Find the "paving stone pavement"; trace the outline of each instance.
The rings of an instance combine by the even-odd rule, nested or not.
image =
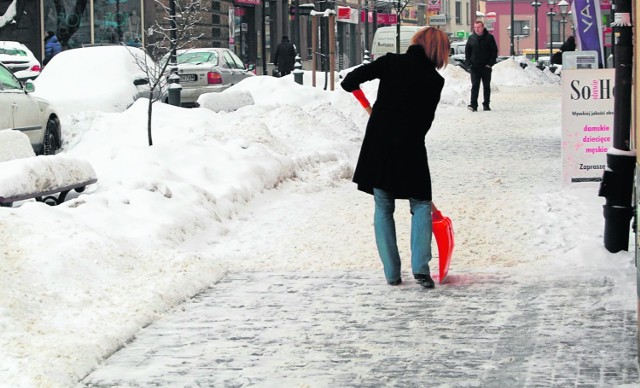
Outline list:
[[[80,384],[89,387],[382,387],[585,387],[638,386],[640,381],[636,356],[636,311],[611,308],[596,302],[614,288],[612,280],[595,274],[578,277],[523,279],[506,271],[499,273],[470,273],[450,275],[448,282],[432,290],[423,290],[404,274],[405,283],[397,287],[387,286],[376,271],[304,273],[232,273],[210,289],[170,312],[163,318],[141,331],[133,341],[112,356]]]

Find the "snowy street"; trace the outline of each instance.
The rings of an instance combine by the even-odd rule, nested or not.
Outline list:
[[[435,205],[454,222],[455,247],[447,281],[427,291],[412,282],[409,258],[409,202],[396,203],[396,220],[404,283],[397,287],[387,286],[373,238],[373,197],[358,191],[351,180],[368,116],[350,93],[309,87],[311,75],[305,72],[305,86],[296,85],[292,77],[252,77],[222,92],[203,96],[201,109],[185,109],[159,103],[153,105],[153,147],[147,141],[148,100],[139,100],[122,112],[105,102],[103,111],[88,111],[68,104],[61,122],[65,139],[60,154],[90,162],[99,181],[80,194],[71,192],[66,201],[55,208],[29,199],[0,209],[0,374],[0,388],[260,386],[305,387],[451,386],[455,387],[638,386],[635,247],[612,255],[603,247],[603,203],[596,182],[561,187],[562,92],[556,75],[506,59],[493,68],[491,112],[466,110],[470,87],[469,74],[452,65],[441,71],[446,82],[432,128],[426,136]],[[370,102],[374,102],[378,85],[376,80],[361,85]],[[438,259],[434,241],[431,272],[438,274]],[[103,90],[86,90],[90,97],[100,100]]]
[[[437,205],[455,221],[456,245],[447,283],[427,292],[413,283],[408,266],[409,203],[398,201],[396,214],[399,243],[403,257],[405,283],[398,288],[386,286],[374,244],[372,230],[373,198],[357,191],[347,179],[331,187],[313,183],[312,174],[255,198],[240,218],[228,222],[223,241],[207,242],[212,255],[228,261],[232,270],[208,291],[183,304],[137,334],[135,339],[82,381],[87,386],[296,386],[303,387],[452,386],[456,387],[635,386],[639,381],[636,351],[635,272],[628,253],[610,255],[601,246],[601,199],[597,197],[597,184],[560,191],[559,90],[544,88],[501,87],[495,94],[494,111],[472,113],[459,106],[441,106],[427,140]],[[437,272],[437,256],[432,262],[432,272]],[[530,99],[539,102],[522,110]]]

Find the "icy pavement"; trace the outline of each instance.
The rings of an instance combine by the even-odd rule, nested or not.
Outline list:
[[[550,387],[587,387],[638,386],[635,272],[627,254],[607,254],[602,247],[601,199],[597,198],[597,185],[560,190],[560,90],[546,87],[526,93],[516,88],[503,88],[495,95],[492,112],[469,113],[464,106],[442,106],[427,139],[436,203],[453,220],[457,243],[447,283],[428,291],[414,284],[408,271],[408,203],[397,203],[396,219],[405,283],[398,287],[386,286],[372,236],[372,198],[357,191],[348,181],[329,188],[321,181],[314,190],[312,171],[252,201],[244,212],[226,224],[227,234],[201,248],[233,269],[217,284],[139,332],[134,339],[81,382],[90,387],[233,387],[248,386],[271,387]],[[492,115],[496,124],[477,126],[478,115]],[[541,118],[534,126],[519,117],[529,114]],[[545,102],[522,111],[530,98]],[[433,259],[432,272],[437,272],[437,258]]]
[[[238,387],[242,386],[281,387],[369,387],[392,386],[510,387],[587,386],[607,387],[638,383],[635,312],[622,309],[612,310],[594,304],[614,287],[605,276],[584,276],[549,279],[533,277],[524,282],[508,273],[468,273],[451,276],[445,284],[430,291],[423,290],[405,275],[405,283],[397,288],[384,285],[377,271],[338,273],[257,273],[231,274],[209,291],[181,306],[141,332],[134,341],[118,352],[83,382],[88,386],[111,387]]]

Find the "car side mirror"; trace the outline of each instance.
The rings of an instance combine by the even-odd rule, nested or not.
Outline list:
[[[134,78],[133,84],[137,86],[143,85],[147,85],[149,84],[149,80],[146,78],[136,78],[135,80]]]
[[[255,64],[246,64],[245,66],[246,70],[251,71],[255,70]]]
[[[27,93],[31,93],[35,91],[35,85],[31,80],[27,80],[25,84],[25,90]]]

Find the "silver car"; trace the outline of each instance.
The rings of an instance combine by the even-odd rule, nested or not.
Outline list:
[[[182,89],[181,96],[181,106],[195,106],[198,98],[202,94],[222,91],[246,78],[254,76],[253,66],[246,66],[232,50],[223,48],[192,48],[194,49],[178,50],[177,55],[177,65]]]
[[[46,100],[36,97],[31,94],[36,88],[31,81],[27,81],[25,87],[8,68],[0,63],[0,130],[12,129],[20,131],[27,135],[36,154],[54,154],[61,147],[61,127],[57,114]]]

